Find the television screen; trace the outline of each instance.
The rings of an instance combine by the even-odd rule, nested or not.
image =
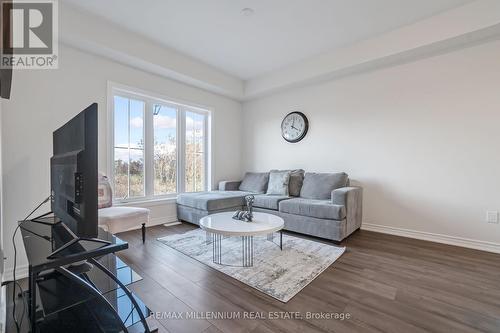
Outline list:
[[[97,119],[97,106],[95,102],[53,133],[53,156],[51,160],[51,192],[52,196],[51,203],[52,211],[79,237],[96,238],[98,231],[98,207],[97,184],[98,180],[97,147],[98,136]]]
[[[5,99],[9,99],[10,98],[11,88],[12,70],[10,69],[0,69],[0,97]]]
[[[2,42],[0,45],[0,54],[4,54],[4,50],[5,52],[8,47],[7,43],[10,41],[11,31],[11,15],[9,15],[9,11],[5,10],[7,6],[11,7],[13,5],[7,1],[2,1],[2,7],[0,10],[1,15],[0,20],[0,31],[2,35],[0,39]],[[0,70],[0,98],[9,99],[11,94],[12,72],[12,68],[1,67]]]

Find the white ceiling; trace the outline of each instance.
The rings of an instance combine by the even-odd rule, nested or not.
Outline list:
[[[211,0],[63,0],[79,8],[109,20],[129,30],[143,35],[155,41],[201,61],[242,79],[250,79],[318,54],[374,36],[401,26],[406,25],[466,3],[471,0]],[[243,16],[240,11],[247,6],[255,10],[254,16]]]

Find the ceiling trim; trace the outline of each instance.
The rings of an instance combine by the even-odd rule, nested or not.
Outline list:
[[[456,51],[462,49],[493,41],[500,40],[500,23],[493,26],[442,41],[419,47],[406,51],[349,66],[301,80],[291,81],[279,86],[267,88],[253,93],[247,92],[242,101],[248,101],[261,98],[289,90],[340,79],[351,76],[412,62],[431,57]]]
[[[316,56],[261,77],[245,81],[245,87],[244,100],[251,100],[286,90],[348,76],[429,57],[497,39],[500,35],[499,27],[500,23],[500,1],[494,0],[480,0],[462,6],[418,22],[360,42],[352,45]]]
[[[162,46],[142,36],[125,30],[91,14],[84,13],[69,5],[61,6],[61,19],[60,40],[63,44],[157,75],[241,102],[259,98],[291,89],[324,82],[400,64],[406,63],[491,41],[500,39],[500,0],[478,0],[418,22],[352,45],[316,56],[261,77],[244,81],[221,71],[209,65]]]
[[[225,73],[207,64],[160,45],[136,33],[128,31],[94,15],[82,11],[64,2],[60,9],[60,28],[59,41],[63,44],[92,54],[99,55],[129,66],[183,83],[220,95],[236,100],[242,100],[244,89],[244,82],[240,79]]]

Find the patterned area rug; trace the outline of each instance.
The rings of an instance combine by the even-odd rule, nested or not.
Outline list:
[[[229,237],[222,240],[222,266],[212,262],[212,244],[206,244],[206,233],[200,229],[196,229],[183,234],[173,235],[157,239],[161,242],[258,290],[274,298],[286,303],[340,257],[345,252],[345,247],[339,247],[283,234],[283,252],[279,247],[279,234],[276,234],[273,241],[268,240],[267,237],[254,237],[254,267],[242,267],[242,245],[240,237]]]

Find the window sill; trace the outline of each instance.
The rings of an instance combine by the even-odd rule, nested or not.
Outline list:
[[[140,206],[144,207],[151,206],[158,206],[156,205],[175,203],[177,198],[176,195],[175,197],[161,198],[141,199],[126,201],[119,201],[113,202],[113,206]]]

